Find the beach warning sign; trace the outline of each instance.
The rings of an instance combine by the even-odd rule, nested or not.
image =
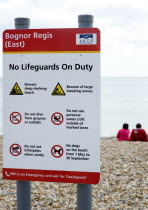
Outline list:
[[[52,123],[56,125],[59,125],[63,123],[64,118],[62,114],[58,112],[57,112],[53,114],[52,113],[51,119]]]
[[[64,151],[62,147],[59,145],[54,145],[51,150],[51,154],[54,156],[52,157],[59,158],[63,155]]]
[[[65,93],[63,89],[60,84],[61,83],[58,83],[55,88],[53,92],[52,91],[52,95],[65,95]]]
[[[10,115],[10,122],[14,124],[19,124],[21,122],[22,118],[21,114],[18,112],[12,112]]]
[[[100,177],[100,103],[100,31],[96,28],[85,28],[53,29],[24,29],[6,30],[3,34],[3,91],[4,98],[3,103],[4,110],[3,117],[4,132],[3,145],[3,178],[12,180],[55,182],[93,184],[98,184]]]
[[[18,144],[13,144],[11,145],[9,151],[10,149],[10,154],[13,156],[19,156],[20,155],[22,150],[20,145]]]
[[[18,84],[19,83],[15,83],[15,84],[12,89],[10,93],[10,95],[23,95],[23,93],[21,89]]]

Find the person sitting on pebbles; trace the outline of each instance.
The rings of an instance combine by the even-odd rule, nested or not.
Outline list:
[[[119,130],[116,137],[118,138],[118,141],[128,140],[127,141],[129,140],[129,136],[130,132],[128,128],[129,128],[129,125],[126,123],[124,123],[123,126],[123,128]]]
[[[147,139],[147,135],[144,129],[142,129],[142,126],[139,122],[136,126],[136,129],[133,129],[130,136],[130,141],[141,141],[145,142],[148,141]]]

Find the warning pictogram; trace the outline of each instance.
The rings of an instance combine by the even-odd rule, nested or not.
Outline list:
[[[55,88],[53,92],[52,91],[52,95],[66,95],[60,84],[61,83],[58,83]]]
[[[10,93],[10,95],[23,95],[23,93],[21,89],[17,83],[16,82],[12,89]]]
[[[53,124],[58,125],[62,124],[64,119],[63,115],[60,113],[57,112],[55,113],[51,116],[51,120]]]
[[[17,112],[12,112],[10,115],[10,119],[11,123],[15,124],[19,124],[21,122],[22,118],[21,114]]]
[[[22,150],[20,145],[18,144],[13,144],[11,145],[9,150],[11,155],[15,156],[19,156],[20,155]]]
[[[51,154],[56,158],[60,158],[63,154],[64,152],[63,148],[59,145],[54,145],[51,150]]]

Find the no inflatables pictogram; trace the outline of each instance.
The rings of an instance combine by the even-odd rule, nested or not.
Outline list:
[[[64,152],[63,148],[59,145],[54,145],[51,150],[51,154],[56,158],[60,158],[63,154]]]
[[[11,123],[15,124],[19,124],[21,122],[22,118],[21,114],[17,112],[12,112],[10,115],[10,119]]]
[[[9,150],[11,155],[15,156],[19,156],[20,155],[22,150],[20,145],[18,144],[13,144],[11,145]]]
[[[58,83],[55,88],[53,92],[52,91],[52,95],[66,95],[60,84],[61,83]]]
[[[63,115],[61,113],[57,112],[55,113],[51,116],[51,120],[53,124],[58,125],[62,124],[64,119]]]
[[[10,93],[10,95],[23,95],[23,93],[21,89],[17,83],[16,82],[12,89]]]

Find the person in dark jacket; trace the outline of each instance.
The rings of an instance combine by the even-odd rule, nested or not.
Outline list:
[[[147,135],[144,129],[142,129],[142,127],[140,123],[139,122],[136,126],[136,129],[133,129],[130,136],[130,141],[141,141],[146,142],[147,140]]]

